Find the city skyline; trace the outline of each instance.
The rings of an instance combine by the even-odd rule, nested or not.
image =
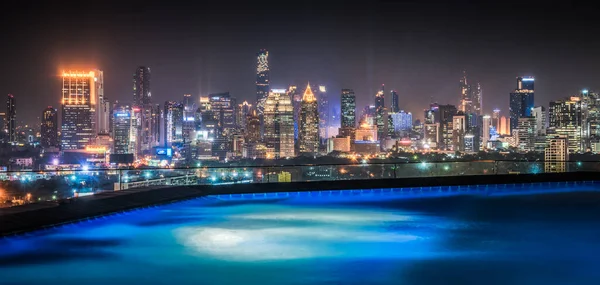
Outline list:
[[[480,82],[485,97],[483,113],[490,113],[495,107],[508,112],[507,92],[514,89],[514,78],[518,76],[535,76],[537,80],[536,101],[547,102],[576,94],[577,90],[598,88],[595,83],[598,73],[593,67],[595,42],[586,36],[596,29],[591,26],[578,27],[586,12],[579,8],[566,7],[523,18],[526,9],[505,13],[512,8],[507,5],[489,6],[459,4],[453,9],[463,8],[474,13],[472,18],[446,22],[445,3],[431,9],[425,5],[380,2],[369,6],[363,11],[364,2],[349,4],[340,10],[336,5],[323,4],[310,20],[286,23],[279,28],[262,29],[265,20],[252,20],[240,10],[216,6],[207,7],[215,14],[201,12],[203,17],[190,17],[183,6],[162,11],[150,2],[142,12],[132,12],[129,5],[103,4],[93,11],[84,11],[82,29],[88,31],[78,42],[69,41],[75,36],[62,31],[71,23],[59,17],[64,12],[24,15],[24,7],[15,6],[14,15],[3,20],[14,20],[13,29],[6,29],[6,38],[9,43],[0,55],[5,63],[0,82],[0,94],[11,94],[35,103],[31,108],[23,109],[16,120],[37,125],[40,112],[46,106],[60,106],[57,77],[64,70],[88,70],[96,68],[105,71],[105,91],[107,98],[130,104],[131,70],[140,65],[151,67],[153,72],[153,96],[157,103],[188,93],[196,97],[228,91],[240,101],[253,102],[256,97],[256,52],[262,48],[270,51],[271,88],[285,88],[289,85],[301,86],[306,81],[327,85],[332,102],[336,102],[342,87],[355,90],[358,109],[370,103],[381,83],[398,92],[400,107],[422,118],[422,109],[432,100],[442,104],[457,104],[459,97],[456,86],[463,70],[467,71],[471,82]],[[578,17],[555,29],[553,17],[564,11],[577,11]],[[262,12],[256,7],[242,6],[250,11],[266,15],[287,10],[271,2]],[[409,5],[415,15],[430,13],[428,23],[413,16],[389,17],[393,13],[405,14],[402,5]],[[515,47],[511,44],[521,40],[513,31],[526,31],[528,44]],[[234,16],[235,20],[227,24],[216,24],[215,20],[225,13]],[[311,9],[311,5],[301,6],[294,9],[299,14]],[[21,73],[27,73],[35,84],[27,84],[22,78]],[[127,15],[136,15],[140,23],[128,21]],[[45,52],[34,52],[36,46],[47,47]],[[394,29],[386,21],[392,21],[403,29]],[[472,24],[482,19],[490,19],[476,27]],[[34,27],[52,22],[45,30]],[[559,44],[552,46],[545,45],[550,39]],[[98,20],[112,10],[119,12]],[[279,40],[291,34],[294,38],[284,41]],[[57,7],[49,6],[47,11],[56,11]],[[32,48],[17,50],[18,45]],[[520,20],[514,23],[510,21],[513,17]],[[497,21],[506,15],[506,21]],[[376,41],[385,38],[382,45]],[[24,21],[31,25],[18,25]]]

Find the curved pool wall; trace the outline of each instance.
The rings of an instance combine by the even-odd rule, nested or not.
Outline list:
[[[29,233],[0,239],[0,274],[3,284],[235,284],[387,284],[489,284],[493,285],[508,284],[600,284],[595,261],[600,251],[597,240],[600,235],[600,217],[598,183],[583,181],[532,185],[514,184],[492,187],[433,187],[401,189],[383,189],[311,192],[255,194],[253,198],[246,196],[209,195],[179,202],[115,213]],[[592,201],[597,203],[584,205],[571,202]],[[416,195],[422,193],[439,193],[434,196]]]

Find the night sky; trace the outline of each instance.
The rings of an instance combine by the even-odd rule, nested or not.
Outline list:
[[[360,1],[348,2],[304,1],[213,1],[221,4],[179,4],[175,1],[108,1],[57,2],[42,4],[1,4],[0,95],[13,94],[17,97],[17,120],[36,124],[43,108],[50,104],[59,108],[60,90],[59,73],[64,69],[80,69],[99,68],[105,72],[105,97],[128,103],[132,101],[132,74],[138,64],[151,67],[153,101],[163,104],[165,100],[180,100],[185,92],[197,97],[215,92],[229,91],[238,101],[255,99],[255,54],[261,48],[269,49],[270,56],[272,88],[310,83],[325,84],[337,102],[341,88],[353,88],[357,95],[359,108],[372,103],[374,93],[385,82],[387,97],[391,88],[399,91],[401,107],[421,118],[423,109],[433,100],[442,103],[459,104],[458,81],[463,69],[467,71],[472,82],[480,80],[483,90],[483,105],[486,113],[497,107],[508,115],[508,93],[515,88],[517,75],[532,75],[536,77],[536,105],[548,106],[548,101],[575,94],[582,88],[599,89],[600,61],[599,27],[594,7],[566,3],[556,6],[531,1],[505,2],[499,4],[447,3],[431,1]]]

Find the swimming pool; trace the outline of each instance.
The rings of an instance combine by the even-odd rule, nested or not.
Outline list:
[[[563,194],[504,197],[469,197],[465,196],[416,199],[383,196],[310,199],[305,197],[292,197],[257,200],[226,200],[213,196],[101,218],[93,221],[72,224],[27,235],[0,239],[0,275],[4,284],[316,284],[600,284],[600,276],[595,263],[600,253],[600,195],[596,193],[570,193]]]

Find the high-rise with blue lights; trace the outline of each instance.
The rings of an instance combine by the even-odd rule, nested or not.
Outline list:
[[[129,106],[123,106],[116,108],[113,112],[113,128],[113,154],[129,154],[134,153],[134,144],[132,143],[131,136],[132,128],[134,127],[132,117],[131,110]]]
[[[531,111],[534,106],[534,77],[517,77],[517,88],[510,95],[509,109],[510,111],[510,132],[512,133],[513,130],[517,129],[518,125],[518,119],[524,117],[531,117]]]
[[[341,128],[356,128],[356,97],[353,89],[342,89],[341,100]]]

